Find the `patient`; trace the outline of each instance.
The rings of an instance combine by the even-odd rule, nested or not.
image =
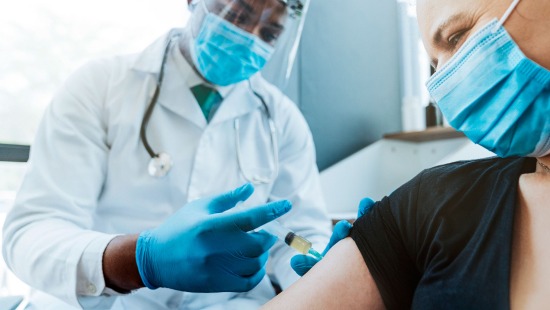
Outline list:
[[[455,163],[426,170],[377,204],[356,222],[350,237],[336,244],[324,259],[295,284],[269,303],[265,308],[284,309],[515,309],[544,309],[550,304],[550,73],[550,0],[521,1],[518,6],[510,0],[418,0],[418,16],[423,39],[437,72],[428,83],[428,89],[453,127],[465,133],[471,140],[496,153],[500,158]]]

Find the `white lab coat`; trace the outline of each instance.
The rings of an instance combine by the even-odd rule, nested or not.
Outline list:
[[[34,295],[33,304],[37,309],[61,309],[75,307],[107,309],[239,309],[256,308],[274,296],[269,280],[265,278],[255,289],[245,294],[228,293],[200,294],[181,292],[162,288],[155,290],[141,289],[131,294],[119,296],[105,287],[101,266],[102,254],[109,241],[119,234],[135,233],[158,226],[168,217],[191,200],[227,191],[246,182],[240,171],[236,155],[234,120],[239,118],[241,153],[248,173],[266,176],[273,168],[273,157],[263,104],[252,94],[247,81],[222,90],[224,100],[211,122],[207,123],[188,85],[194,73],[175,47],[168,58],[162,90],[147,129],[147,136],[153,149],[171,154],[174,165],[169,174],[161,179],[150,177],[147,168],[150,159],[139,136],[140,126],[144,112],[153,94],[167,37],[163,36],[138,55],[123,56],[91,62],[72,75],[54,98],[43,119],[32,147],[28,169],[14,206],[5,222],[3,255],[9,267],[23,280],[40,291]],[[273,200],[288,199],[293,202],[293,210],[279,221],[309,239],[321,250],[327,243],[331,229],[324,207],[312,138],[306,123],[296,106],[278,90],[257,75],[251,79],[255,89],[264,96],[278,130],[279,171],[277,179],[269,184],[256,186],[255,193],[246,203],[257,205]],[[297,279],[288,262],[296,252],[278,242],[271,250],[269,270],[284,289]]]

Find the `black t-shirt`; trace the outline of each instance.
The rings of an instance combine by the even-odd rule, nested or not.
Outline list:
[[[512,234],[519,176],[523,173],[534,172],[536,163],[535,159],[517,158],[507,159],[491,158],[480,160],[454,163],[426,170],[382,200],[355,222],[351,235],[358,247],[380,292],[387,309],[509,309],[509,286]]]

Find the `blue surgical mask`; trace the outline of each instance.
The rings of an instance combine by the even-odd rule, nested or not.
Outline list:
[[[257,37],[243,30],[213,13],[208,13],[205,17],[198,35],[192,44],[191,51],[191,55],[197,69],[207,81],[217,85],[225,86],[237,83],[241,81],[246,80],[261,70],[274,52],[274,48]]]
[[[550,154],[550,71],[542,67],[525,56],[502,25],[505,18],[499,22],[496,19],[471,37],[449,62],[430,79],[427,84],[430,93],[451,125],[456,129],[463,132],[469,139],[501,157],[520,156],[541,157]]]

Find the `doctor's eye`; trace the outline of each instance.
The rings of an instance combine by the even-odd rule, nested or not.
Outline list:
[[[261,28],[259,32],[259,37],[265,42],[273,45],[277,39],[280,33],[272,30],[268,28]]]

